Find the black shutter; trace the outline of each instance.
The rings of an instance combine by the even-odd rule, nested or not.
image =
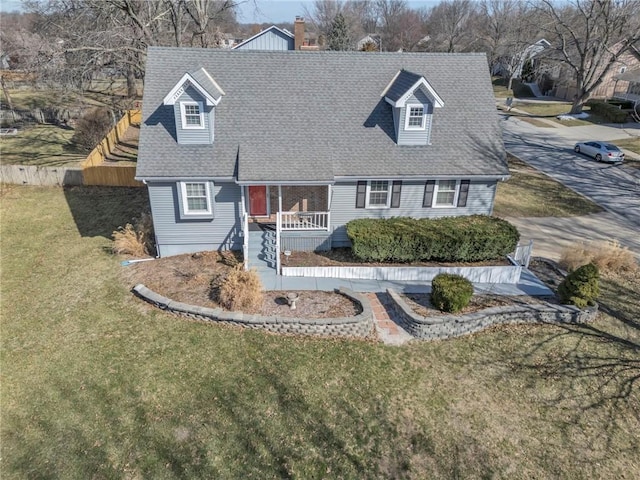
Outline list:
[[[365,208],[366,200],[366,193],[367,181],[357,181],[356,204],[356,208]]]
[[[459,207],[465,207],[467,203],[468,194],[470,182],[470,180],[461,180],[460,188],[457,205]]]
[[[402,181],[393,181],[392,193],[391,202],[391,208],[396,208],[400,207],[401,192],[402,186]]]
[[[426,182],[423,203],[423,207],[427,208],[431,208],[433,200],[433,197],[435,185],[435,180],[429,180]]]

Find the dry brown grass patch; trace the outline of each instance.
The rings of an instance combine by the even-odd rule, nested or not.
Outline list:
[[[588,242],[577,242],[564,249],[561,254],[559,265],[568,271],[572,271],[580,267],[589,263],[593,263],[597,266],[599,270],[608,272],[627,271],[631,272],[638,270],[638,263],[633,254],[627,247],[621,246],[617,240],[608,240],[610,241]]]
[[[113,248],[114,253],[130,255],[139,257],[146,256],[155,255],[155,251],[153,237],[153,224],[151,215],[147,213],[143,213],[139,219],[134,220],[134,224],[129,223],[113,232],[114,243]]]

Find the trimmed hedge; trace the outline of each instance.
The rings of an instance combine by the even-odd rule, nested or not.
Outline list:
[[[586,103],[591,107],[591,111],[596,114],[602,117],[606,120],[613,123],[624,123],[626,120],[628,115],[625,111],[620,109],[618,105],[607,103],[600,101],[590,101]]]
[[[473,285],[469,280],[459,275],[442,273],[435,276],[432,282],[432,289],[430,297],[430,301],[435,307],[444,312],[457,313],[468,305],[470,300],[473,295]]]
[[[580,267],[567,275],[567,276],[558,287],[558,293],[563,304],[569,304],[577,306],[579,308],[584,308],[590,305],[594,305],[596,300],[599,295],[599,271],[596,265],[590,263]]]
[[[515,249],[519,239],[519,233],[515,227],[508,222],[499,218],[480,215],[449,217],[433,219],[417,219],[406,217],[396,217],[388,219],[359,219],[348,222],[346,226],[348,236],[352,244],[352,252],[359,260],[370,262],[396,262],[407,263],[421,261],[460,262],[471,262],[493,260],[503,258]]]

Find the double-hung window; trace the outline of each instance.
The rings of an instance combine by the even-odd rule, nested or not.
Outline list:
[[[406,117],[405,130],[425,130],[425,110],[423,105],[407,105],[406,110]]]
[[[367,201],[366,208],[388,208],[390,203],[389,181],[369,181],[367,187]]]
[[[441,180],[436,183],[434,207],[456,206],[457,180]]]
[[[200,102],[181,102],[180,106],[182,119],[182,125],[184,129],[201,129],[205,128],[203,106]]]
[[[211,203],[210,186],[210,182],[181,182],[181,193],[183,216],[210,216],[213,212]]]
[[[439,208],[466,207],[469,194],[470,180],[430,180],[426,182],[423,204],[424,208]]]

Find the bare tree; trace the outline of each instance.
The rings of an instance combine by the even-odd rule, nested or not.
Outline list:
[[[512,89],[512,80],[521,74],[522,68],[529,55],[534,53],[531,49],[536,39],[537,28],[533,26],[536,22],[531,22],[531,12],[526,4],[517,0],[483,0],[479,5],[477,32],[481,36],[483,45],[488,57],[491,72],[498,71],[508,78],[508,90]]]
[[[471,19],[476,13],[475,5],[469,0],[444,0],[429,11],[428,28],[432,44],[436,50],[450,53],[463,51],[467,51],[470,47],[473,41],[477,39],[469,27],[471,26]]]
[[[576,0],[557,2],[550,0],[538,0],[532,6],[545,21],[541,26],[548,40],[552,42],[552,49],[556,59],[565,65],[573,72],[577,91],[570,113],[580,113],[588,97],[602,82],[604,73],[611,69],[619,57],[640,41],[640,3],[636,0]]]
[[[402,40],[404,27],[403,22],[404,17],[408,11],[408,7],[405,0],[377,0],[376,4],[381,31],[381,37],[384,50],[391,51],[396,51],[403,48],[403,44]]]

